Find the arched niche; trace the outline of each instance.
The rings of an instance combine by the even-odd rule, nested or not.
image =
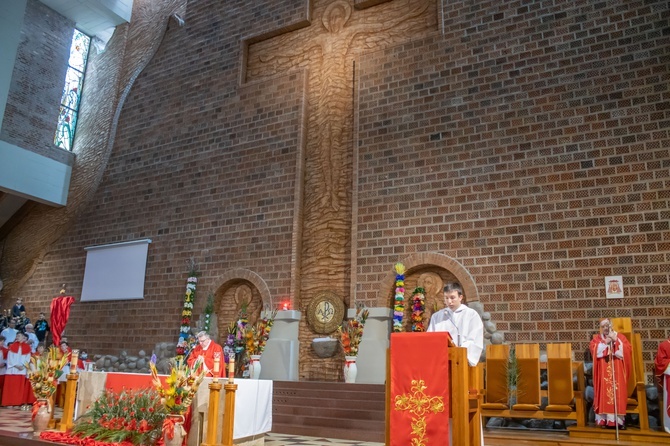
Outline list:
[[[444,307],[442,290],[445,283],[456,282],[461,284],[464,290],[465,301],[470,303],[479,301],[476,285],[472,277],[462,264],[447,255],[436,253],[420,253],[401,260],[400,262],[405,266],[405,315],[403,321],[406,331],[411,328],[411,308],[413,291],[419,286],[425,289],[425,311],[424,315],[426,327],[433,312]],[[384,299],[382,306],[393,307],[394,302],[396,273],[392,270],[383,280],[380,286],[380,294]]]
[[[267,283],[257,274],[250,270],[238,268],[227,272],[217,279],[218,286],[214,296],[214,309],[217,314],[217,322],[221,340],[225,337],[229,326],[238,319],[241,309],[246,306],[249,324],[255,324],[259,318],[262,310],[273,308],[271,295]]]

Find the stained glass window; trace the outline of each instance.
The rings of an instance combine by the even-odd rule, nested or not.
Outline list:
[[[75,29],[73,35],[67,71],[58,120],[57,130],[55,135],[54,142],[57,146],[68,150],[72,150],[81,95],[86,65],[90,43],[90,37]]]

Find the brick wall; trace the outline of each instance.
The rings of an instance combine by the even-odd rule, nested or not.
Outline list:
[[[440,253],[458,261],[472,277],[480,300],[509,342],[572,342],[574,350],[581,353],[600,316],[630,316],[643,336],[647,365],[670,324],[669,246],[669,55],[667,2],[548,2],[445,2],[443,27],[434,36],[363,56],[356,64],[354,152],[354,225],[352,282],[356,300],[375,306],[391,305],[391,287],[382,287],[396,261],[426,252]],[[305,105],[305,74],[295,73],[239,88],[241,37],[285,26],[304,17],[304,1],[232,6],[221,2],[190,2],[184,28],[171,27],[158,53],[137,80],[120,116],[112,157],[92,204],[45,258],[20,293],[35,308],[44,308],[64,281],[78,297],[83,276],[84,246],[147,237],[151,239],[144,301],[74,304],[68,335],[79,346],[105,353],[133,347],[149,349],[157,342],[176,339],[188,257],[195,256],[203,268],[195,314],[203,309],[208,291],[217,291],[222,307],[231,304],[219,278],[234,267],[254,271],[266,282],[272,297],[281,298],[291,291],[300,203],[296,203]],[[627,298],[607,301],[604,297],[604,276],[623,275]],[[339,373],[330,361],[319,376],[318,364],[300,374],[312,379]]]
[[[668,4],[646,2],[587,2],[576,6],[571,2],[449,2],[445,9],[445,35],[419,41],[362,58],[358,97],[357,275],[358,298],[371,305],[390,305],[390,291],[377,285],[390,274],[393,263],[418,252],[437,251],[460,261],[476,282],[479,298],[509,342],[570,342],[580,358],[600,317],[631,317],[643,339],[648,372],[659,341],[667,337],[670,320],[670,227],[670,120]],[[605,276],[623,275],[625,299],[605,300]]]
[[[74,24],[70,21],[36,0],[29,0],[26,7],[21,38],[18,49],[8,96],[4,119],[0,131],[0,139],[23,148],[58,161],[70,163],[68,154],[57,148],[53,143],[66,73]]]
[[[134,85],[119,120],[114,149],[101,184],[91,205],[45,258],[21,293],[36,307],[45,308],[61,282],[68,283],[68,292],[80,296],[85,260],[84,247],[150,237],[144,301],[75,303],[67,330],[68,338],[83,348],[100,352],[118,353],[119,348],[151,350],[156,342],[177,340],[187,274],[187,260],[194,256],[202,269],[194,320],[204,308],[208,292],[217,293],[217,307],[231,305],[229,293],[217,289],[222,283],[218,278],[232,268],[245,268],[260,274],[274,297],[288,295],[291,288],[296,179],[301,156],[299,142],[304,111],[303,74],[290,74],[266,83],[251,84],[239,89],[236,83],[239,36],[229,35],[230,26],[222,24],[214,4],[199,3],[188,9],[185,28],[171,27],[162,47]],[[218,331],[223,332],[233,316],[223,309]],[[219,27],[227,29],[203,40],[202,36]]]

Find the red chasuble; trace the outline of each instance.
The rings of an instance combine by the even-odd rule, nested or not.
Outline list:
[[[204,362],[204,366],[207,371],[205,376],[209,377],[213,377],[214,361],[214,354],[219,352],[220,362],[218,377],[224,377],[225,366],[223,350],[221,346],[213,341],[211,341],[206,351],[198,344],[190,353],[187,359],[187,364],[192,368],[198,358],[202,358]]]
[[[655,374],[663,387],[663,396],[660,411],[662,412],[664,428],[666,432],[670,433],[670,374],[665,374],[670,364],[670,340],[665,340],[659,345],[655,361]]]
[[[391,446],[405,446],[415,444],[444,445],[449,443],[449,404],[450,392],[448,348],[450,336],[445,332],[433,333],[392,333],[391,338],[391,363],[390,428]]]
[[[617,335],[617,344],[621,342],[623,349],[623,359],[613,355],[613,360],[610,360],[609,347],[604,351],[604,357],[600,358],[597,357],[598,345],[606,343],[600,334],[595,334],[590,344],[590,349],[593,359],[593,369],[594,399],[593,406],[595,414],[615,414],[615,408],[612,391],[613,384],[612,379],[612,362],[614,369],[614,378],[616,382],[616,411],[618,416],[625,416],[627,404],[628,390],[628,380],[632,373],[632,349],[631,345],[625,336],[619,333]],[[618,346],[613,349],[618,349]]]

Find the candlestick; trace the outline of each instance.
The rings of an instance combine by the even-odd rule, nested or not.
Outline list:
[[[77,369],[79,350],[76,349],[72,351],[70,367],[70,373],[76,373]]]

